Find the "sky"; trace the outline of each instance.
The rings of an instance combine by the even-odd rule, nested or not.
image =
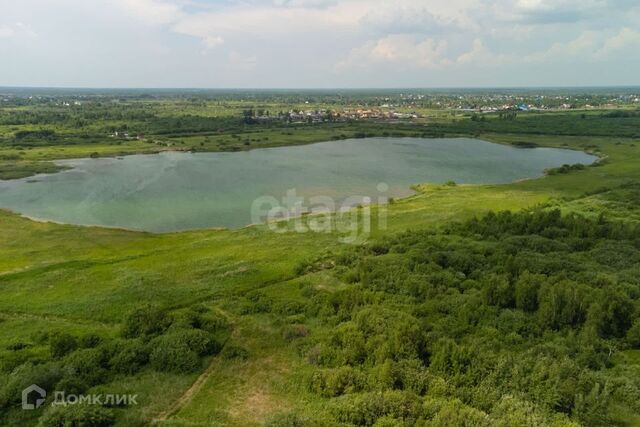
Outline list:
[[[615,86],[640,85],[640,0],[221,0],[0,0],[0,86],[60,87],[223,88],[336,88],[574,86]]]

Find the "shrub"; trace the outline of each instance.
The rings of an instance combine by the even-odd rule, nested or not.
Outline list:
[[[108,375],[108,354],[101,349],[82,349],[74,352],[69,355],[64,359],[66,374],[65,376],[69,378],[75,378],[80,382],[90,386],[107,381]]]
[[[286,326],[283,332],[283,336],[285,340],[290,341],[307,336],[309,333],[308,326],[301,324],[290,325]]]
[[[543,283],[546,277],[542,275],[535,275],[525,272],[518,279],[515,284],[515,304],[516,308],[529,312],[534,312],[538,307],[538,293],[541,283]]]
[[[201,315],[200,322],[200,328],[214,334],[228,330],[230,326],[228,319],[218,312],[213,311],[208,313]]]
[[[76,338],[69,334],[64,333],[60,334],[56,334],[50,337],[50,349],[51,353],[54,358],[62,358],[67,354],[75,350],[78,346]]]
[[[40,420],[38,427],[109,427],[115,424],[115,417],[111,411],[105,408],[97,406],[81,405],[70,405],[66,406],[53,406],[46,412]]]
[[[434,372],[442,374],[446,376],[454,376],[465,375],[472,363],[473,359],[473,354],[468,348],[458,345],[453,340],[445,339],[438,342],[436,346],[437,349],[434,354],[431,361],[430,369]]]
[[[64,378],[56,384],[55,389],[57,391],[62,391],[68,394],[73,394],[78,395],[83,393],[89,388],[89,384],[85,382],[79,377],[72,376],[70,377],[66,377]]]
[[[423,414],[422,406],[419,398],[411,393],[396,391],[388,391],[383,393],[367,393],[355,396],[343,396],[337,403],[334,409],[334,412],[339,421],[356,425],[357,426],[371,426],[379,419],[385,417],[397,418],[402,419],[410,425]],[[459,424],[449,424],[452,425],[461,425]]]
[[[125,320],[122,331],[122,336],[129,338],[133,338],[156,335],[164,332],[172,324],[172,319],[166,311],[154,306],[145,306],[132,312]]]
[[[32,346],[32,344],[26,343],[21,341],[17,341],[11,343],[6,346],[7,350],[14,351],[19,351],[28,348]]]
[[[274,416],[266,422],[265,427],[329,427],[335,425],[335,423],[331,423],[324,420],[321,422],[314,420],[306,416],[294,413],[281,413]]]
[[[255,291],[247,293],[246,298],[249,302],[242,308],[243,314],[267,313],[272,311],[273,304],[272,299],[261,291]]]
[[[32,384],[37,384],[46,390],[53,390],[55,386],[63,376],[64,372],[60,362],[49,362],[35,365],[28,363],[20,366],[13,371],[8,377],[8,381],[4,382],[0,387],[0,408],[5,407],[9,404],[18,403],[21,398],[21,393],[24,388]]]
[[[80,337],[79,342],[79,346],[83,348],[94,348],[96,347],[103,342],[103,339],[98,335],[94,333],[89,333]]]
[[[201,330],[186,330],[175,333],[177,341],[183,341],[194,351],[200,356],[203,356],[215,354],[219,352],[221,348],[220,344],[212,338],[211,334]]]
[[[183,373],[193,372],[200,368],[200,361],[199,356],[213,354],[219,351],[220,347],[218,343],[212,339],[208,333],[200,330],[180,330],[170,332],[155,339],[151,343],[152,350],[150,357],[151,364],[156,370]]]
[[[640,319],[636,319],[631,327],[627,332],[626,338],[627,342],[632,348],[636,349],[640,349]]]
[[[430,426],[439,427],[457,426],[472,427],[488,427],[492,426],[489,417],[484,413],[468,406],[456,400],[452,401],[440,402],[427,402],[426,406],[428,411],[435,411],[435,416],[431,419]]]
[[[159,342],[151,354],[150,359],[151,364],[156,370],[161,372],[166,371],[178,373],[189,373],[197,371],[200,367],[200,360],[195,352],[191,351],[187,346],[181,345],[176,347],[170,345],[165,342]]]
[[[108,365],[116,372],[130,375],[136,373],[149,363],[149,349],[147,345],[138,340],[127,340],[118,343],[118,350],[111,358]]]
[[[358,383],[363,381],[358,379],[358,374],[353,368],[346,366],[334,369],[319,370],[314,373],[310,381],[310,390],[324,397],[334,397],[355,391],[359,388]]]
[[[419,395],[426,393],[428,381],[428,377],[426,369],[421,360],[413,359],[409,360],[400,360],[394,367],[394,377],[400,387],[405,390],[414,392]]]
[[[282,301],[274,304],[272,309],[273,313],[285,316],[289,316],[299,314],[304,312],[306,308],[306,304],[296,301],[289,300],[287,301]]]
[[[489,305],[495,305],[504,308],[515,307],[515,291],[513,286],[505,275],[498,275],[492,274],[483,279],[483,285],[485,303]]]
[[[246,360],[249,356],[249,352],[243,347],[239,346],[235,344],[226,344],[220,353],[220,357],[230,360],[235,359],[242,360]]]
[[[202,318],[200,314],[194,310],[187,310],[176,315],[172,323],[171,328],[194,328],[199,329],[202,325]]]

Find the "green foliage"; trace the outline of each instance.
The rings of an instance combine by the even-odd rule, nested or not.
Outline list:
[[[334,412],[338,421],[357,426],[372,426],[381,418],[386,417],[403,420],[409,425],[413,425],[417,420],[423,416],[424,410],[420,399],[412,393],[397,391],[378,392],[361,394],[352,396],[345,396],[336,402]]]
[[[362,389],[362,384],[364,380],[359,372],[348,366],[344,366],[339,368],[316,371],[310,381],[310,390],[324,397],[335,397]]]
[[[287,325],[284,330],[283,334],[283,338],[288,341],[293,341],[293,340],[305,337],[309,334],[309,330],[307,326],[302,324],[294,324],[292,325]]]
[[[557,175],[570,173],[570,172],[583,170],[587,167],[586,166],[582,164],[578,164],[570,165],[566,164],[560,167],[548,169],[545,171],[547,175]]]
[[[84,384],[91,386],[108,381],[109,372],[108,369],[109,355],[102,349],[83,349],[73,352],[64,359],[66,373],[65,377],[69,378],[74,378],[76,384]]]
[[[356,270],[357,281],[336,292],[306,292],[316,313],[328,329],[307,351],[307,360],[316,366],[307,383],[313,394],[335,401],[335,419],[348,425],[418,425],[423,420],[429,425],[509,426],[514,425],[612,425],[613,396],[640,396],[640,381],[608,372],[617,347],[640,345],[637,285],[625,284],[638,274],[633,260],[639,227],[572,215],[562,216],[559,211],[536,210],[519,213],[490,214],[437,232],[408,232],[353,250],[354,256],[340,255],[334,264]],[[603,248],[619,248],[619,258]],[[334,273],[344,278],[341,266]],[[404,412],[394,412],[397,404]],[[379,244],[384,250],[371,250]],[[423,403],[413,407],[412,400]]]
[[[133,312],[126,318],[122,327],[122,336],[129,338],[133,338],[157,335],[162,333],[171,325],[172,320],[168,313],[164,310],[154,306],[149,305],[138,309]]]
[[[265,423],[265,427],[331,427],[335,425],[333,422],[326,420],[319,421],[304,415],[293,413],[279,413],[271,418]]]
[[[525,271],[518,278],[515,284],[515,306],[519,309],[528,312],[535,312],[538,307],[538,295],[541,285],[548,279],[543,275],[535,275]]]
[[[55,406],[48,410],[40,420],[38,427],[111,427],[115,421],[115,416],[110,410],[98,406],[88,405],[71,405],[69,406]]]
[[[227,343],[223,348],[220,353],[220,357],[229,360],[235,359],[236,360],[245,360],[249,358],[249,353],[247,349],[241,346],[231,343]]]
[[[632,326],[627,332],[627,336],[626,338],[628,343],[632,348],[636,349],[640,349],[640,318],[637,318],[634,322]]]
[[[152,367],[159,371],[166,371],[180,373],[188,373],[193,372],[199,369],[201,365],[199,357],[216,353],[219,351],[219,345],[207,332],[200,330],[177,330],[158,337],[151,341],[150,345],[152,349],[150,356],[150,362]]]
[[[64,374],[63,366],[58,362],[46,362],[48,363],[35,364],[27,363],[19,366],[5,378],[4,384],[0,384],[0,408],[7,408],[12,405],[18,404],[21,398],[21,391],[32,384],[37,384],[46,390],[53,390],[56,385],[62,378]]]
[[[119,341],[114,344],[114,354],[109,361],[109,365],[111,369],[118,373],[131,375],[139,371],[149,363],[149,345],[139,340],[126,340],[124,341]]]
[[[54,358],[60,358],[73,351],[78,347],[78,343],[76,338],[70,334],[64,333],[59,334],[55,334],[50,337],[50,349],[51,353]]]

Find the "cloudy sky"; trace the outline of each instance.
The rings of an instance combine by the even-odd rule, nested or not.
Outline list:
[[[547,86],[640,85],[640,0],[197,0],[0,0],[0,86],[275,88],[394,87]]]

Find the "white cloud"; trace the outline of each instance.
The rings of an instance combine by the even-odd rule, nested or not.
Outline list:
[[[433,14],[424,6],[416,8],[399,6],[391,8],[382,8],[369,11],[362,19],[361,23],[364,27],[371,28],[378,32],[395,34],[410,33],[429,34],[440,33],[447,30],[460,30],[462,26],[455,17],[439,16]]]
[[[1,27],[0,28],[0,38],[9,38],[14,36],[15,35],[15,31],[11,28],[7,26],[3,26]]]
[[[212,49],[224,43],[224,39],[222,37],[216,36],[206,36],[203,41],[207,49]]]
[[[376,41],[367,43],[362,47],[352,50],[348,56],[336,65],[337,70],[343,70],[353,68],[384,64],[405,68],[430,69],[446,69],[470,66],[495,67],[516,62],[514,55],[497,54],[486,47],[481,39],[474,39],[466,50],[459,54],[452,52],[447,41],[443,39],[437,40],[432,38],[420,39],[407,35],[394,35]]]
[[[13,24],[7,25],[0,25],[0,39],[5,39],[21,37],[36,38],[38,37],[37,33],[28,25],[21,22],[18,22]]]
[[[512,56],[514,55],[497,54],[486,47],[481,39],[474,39],[470,50],[460,55],[455,61],[456,65],[466,65],[490,67],[495,67],[511,63],[517,60]]]
[[[554,43],[551,47],[546,50],[530,54],[525,57],[527,62],[549,63],[580,60],[587,62],[604,61],[611,55],[629,48],[632,55],[638,57],[637,51],[640,46],[640,32],[629,28],[624,28],[616,34],[610,35],[604,31],[585,31],[575,38],[567,42]]]
[[[284,7],[307,8],[325,8],[335,6],[339,3],[338,0],[275,0],[274,3],[277,6]]]
[[[612,76],[631,76],[635,64],[640,65],[640,36],[637,24],[640,14],[639,0],[393,0],[128,0],[4,0],[0,20],[0,54],[13,58],[13,67],[0,69],[0,81],[9,84],[52,81],[81,78],[98,86],[113,80],[121,63],[130,64],[126,75],[143,75],[129,84],[197,86],[201,85],[266,86],[339,86],[343,84],[398,85],[418,86],[458,78],[460,85],[472,85],[481,78],[492,79],[499,75],[540,77],[532,69],[543,65],[554,72],[562,68],[574,72],[574,63],[590,65],[612,61],[613,65],[625,62],[626,67],[610,67]],[[81,67],[75,66],[79,57],[85,58]],[[553,84],[551,71],[548,84]]]
[[[555,43],[546,50],[530,54],[525,56],[526,61],[531,62],[542,62],[561,61],[572,60],[576,57],[591,57],[598,43],[598,33],[591,31],[585,31],[576,38],[567,42],[559,42]]]
[[[173,2],[160,0],[116,0],[115,3],[123,12],[145,24],[154,25],[165,25],[175,22],[185,15],[179,5]]]
[[[610,54],[624,49],[628,47],[633,47],[633,51],[637,55],[640,50],[640,32],[629,28],[623,28],[619,33],[605,40],[602,46],[595,54],[596,57],[601,58],[605,58]]]
[[[339,70],[362,67],[379,64],[387,64],[400,67],[439,68],[450,63],[446,56],[448,45],[445,40],[436,40],[432,38],[418,39],[409,35],[391,35],[375,41],[369,42],[362,46],[351,51],[347,57],[339,62],[336,67]]]

